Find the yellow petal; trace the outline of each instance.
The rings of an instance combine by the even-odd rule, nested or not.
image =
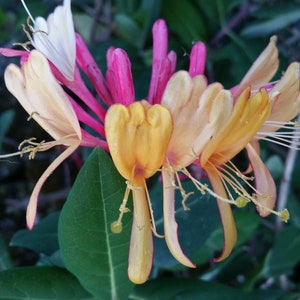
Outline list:
[[[130,243],[128,273],[129,279],[133,282],[137,284],[141,284],[145,282],[148,278],[152,267],[153,253],[153,242],[151,224],[148,205],[147,202],[145,190],[144,188],[145,184],[143,181],[136,181],[135,183],[138,187],[133,189],[133,219]]]
[[[271,101],[266,91],[263,89],[249,98],[250,89],[248,88],[239,97],[236,102],[231,116],[225,124],[211,140],[204,149],[201,155],[201,166],[205,167],[208,160],[213,164],[217,165],[222,164],[230,160],[248,144],[253,138],[259,129],[268,117],[271,109]]]
[[[160,167],[163,161],[172,130],[172,119],[168,110],[164,107],[160,105],[150,106],[142,101],[133,103],[127,107],[119,104],[111,106],[107,113],[105,121],[105,126],[106,136],[112,158],[118,170],[124,178],[131,180],[136,177],[140,177],[147,178],[153,175]]]

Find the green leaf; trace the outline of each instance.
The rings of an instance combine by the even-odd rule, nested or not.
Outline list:
[[[12,263],[8,250],[7,246],[4,239],[3,238],[1,234],[0,237],[0,271],[6,270],[11,268],[13,264]]]
[[[192,259],[193,259],[201,246],[205,243],[207,239],[218,226],[221,226],[219,215],[215,200],[212,196],[202,195],[189,180],[183,181],[182,182],[183,187],[187,193],[194,191],[194,194],[189,197],[186,203],[190,210],[185,211],[181,203],[182,197],[179,191],[176,196],[176,220],[178,224],[178,235],[181,247],[186,255]],[[155,238],[154,265],[161,268],[169,268],[178,267],[179,263],[174,259],[167,247],[164,239]],[[156,226],[159,233],[163,233],[162,200],[162,184],[158,183],[155,188],[151,191],[150,196],[156,217]]]
[[[257,229],[260,223],[260,217],[256,214],[252,212],[243,211],[243,209],[239,209],[234,211],[234,218],[236,223],[237,231],[237,242],[235,248],[245,243],[254,233]],[[198,255],[199,259],[197,260],[198,264],[203,264],[212,257],[216,251],[221,251],[223,248],[223,231],[220,225],[210,236],[207,240],[205,244],[199,251]],[[218,272],[222,269],[220,268]]]
[[[218,299],[227,300],[250,300],[254,299],[269,300],[277,299],[279,292],[266,291],[268,292],[245,292],[241,290],[232,288],[215,282],[205,282],[193,279],[187,279],[161,279],[150,281],[141,286],[136,286],[133,293],[129,297],[130,300],[141,300],[139,299],[148,300],[158,300],[162,299],[167,300],[179,299],[200,300],[220,300]]]
[[[300,246],[300,229],[290,226],[282,229],[282,230],[276,238],[274,245],[269,252],[267,256],[262,274],[267,277],[274,276],[278,276],[282,274],[289,274],[292,272],[293,268],[300,260],[299,250]]]
[[[97,148],[92,153],[79,173],[67,200],[62,210],[59,222],[59,229],[58,231],[62,257],[68,270],[77,276],[83,286],[96,297],[100,299],[126,299],[133,286],[127,277],[128,253],[132,218],[131,213],[125,214],[122,221],[123,225],[123,231],[119,234],[113,234],[110,229],[110,224],[118,219],[119,211],[119,207],[123,199],[125,188],[125,181],[118,173],[108,155],[102,150]]]
[[[50,255],[59,249],[58,241],[57,232],[59,213],[55,212],[46,217],[36,224],[32,230],[28,230],[24,229],[19,231],[13,236],[9,246],[17,246],[27,248],[39,253]]]
[[[29,299],[31,300],[44,299],[93,299],[82,287],[78,281],[74,276],[64,269],[53,267],[22,267],[0,272],[0,298],[5,300],[9,299],[14,300]]]
[[[199,12],[196,7],[191,1],[171,0],[163,0],[162,3],[163,16],[166,20],[169,27],[172,30],[177,34],[181,41],[186,47],[190,48],[193,42],[200,40],[205,40],[206,34],[206,27]]]
[[[138,49],[142,42],[141,37],[142,39],[142,31],[133,19],[128,16],[124,14],[117,14],[115,17],[115,22],[119,33],[122,38],[132,44],[136,47],[137,47]]]
[[[246,27],[242,30],[241,35],[245,36],[246,37],[252,37],[265,36],[270,35],[282,29],[287,27],[291,24],[296,22],[299,21],[300,10],[295,8],[292,8],[294,9],[290,11],[285,13],[281,13],[281,14],[269,20],[250,25]]]

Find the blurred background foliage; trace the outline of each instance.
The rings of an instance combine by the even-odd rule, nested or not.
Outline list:
[[[146,98],[151,72],[152,46],[151,28],[156,18],[165,18],[169,29],[169,50],[174,49],[178,56],[178,69],[187,69],[191,47],[198,39],[206,43],[208,53],[206,71],[209,82],[220,81],[227,89],[237,84],[255,59],[268,43],[271,36],[277,35],[281,61],[277,79],[291,61],[300,61],[300,0],[294,0],[131,0],[72,0],[72,9],[76,31],[83,36],[103,72],[106,70],[106,51],[111,45],[125,49],[131,59],[137,99]],[[288,224],[279,225],[273,216],[261,220],[252,207],[236,211],[235,216],[239,233],[237,246],[231,256],[222,263],[213,263],[212,259],[222,248],[222,232],[216,207],[212,198],[206,199],[191,198],[188,205],[192,208],[189,215],[179,207],[177,216],[180,227],[179,235],[184,249],[198,265],[197,270],[187,270],[172,260],[163,242],[155,240],[154,267],[150,282],[135,288],[129,299],[218,299],[254,299],[300,299],[300,274],[300,176],[297,175],[300,169],[300,158],[295,161],[293,174],[287,197],[291,218]],[[55,237],[44,250],[35,236],[20,235],[20,230],[25,228],[25,211],[29,195],[38,177],[60,149],[56,149],[40,154],[32,162],[25,157],[1,161],[0,174],[0,270],[45,263],[45,253],[49,255],[57,250],[57,216],[52,217],[49,225],[42,227],[39,237]],[[39,140],[48,139],[44,132],[32,122],[26,122],[27,116],[19,104],[6,90],[3,79],[3,72],[8,63],[18,61],[12,58],[0,57],[0,148],[3,153],[14,152],[24,139],[34,136]],[[84,160],[85,153],[82,149],[61,166],[48,181],[40,198],[39,215],[41,219],[61,208]],[[0,46],[10,48],[15,43],[27,41],[21,25],[27,23],[27,15],[19,0],[0,0]],[[264,143],[262,147],[262,154],[276,181],[279,191],[288,153],[288,149]],[[27,4],[33,16],[47,16],[62,1],[48,0],[29,0]],[[161,197],[160,186],[152,181],[151,199]],[[161,233],[160,203],[154,201],[158,229]]]

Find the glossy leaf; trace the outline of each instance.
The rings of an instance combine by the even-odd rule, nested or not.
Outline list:
[[[259,23],[253,24],[248,26],[243,29],[241,34],[246,37],[252,37],[265,36],[270,35],[283,28],[287,27],[291,24],[299,20],[299,16],[300,12],[299,8],[297,9],[294,8],[293,10],[285,13],[283,13],[269,20],[262,22],[261,20]]]
[[[55,299],[94,299],[82,287],[78,281],[74,276],[64,269],[53,267],[22,267],[1,272],[0,273],[0,298],[5,300],[10,299],[18,300],[25,299],[37,300],[46,299],[52,300]]]
[[[111,223],[117,220],[119,213],[119,207],[123,199],[125,188],[125,180],[120,177],[108,155],[102,149],[95,149],[92,153],[79,173],[67,200],[62,210],[59,222],[59,240],[62,257],[67,268],[71,272],[78,278],[84,287],[94,295],[97,299],[127,299],[129,293],[132,288],[132,284],[128,280],[127,274],[129,241],[132,215],[128,212],[123,219],[123,231],[119,234],[113,234],[110,229]]]

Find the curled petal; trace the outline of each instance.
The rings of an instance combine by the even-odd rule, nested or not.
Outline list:
[[[269,120],[273,121],[286,122],[291,120],[299,113],[300,109],[300,91],[299,87],[300,79],[299,77],[300,73],[300,65],[297,61],[293,63],[291,63],[280,80],[276,83],[269,93],[271,98],[273,97],[275,98],[270,115]],[[264,131],[264,129],[261,130]]]
[[[265,217],[269,215],[275,206],[276,200],[276,187],[272,176],[267,168],[258,155],[254,148],[249,144],[248,144],[246,148],[250,163],[255,176],[255,182],[256,188],[258,192],[255,198],[258,202],[257,209],[261,217]]]
[[[221,219],[223,229],[224,241],[224,246],[223,251],[219,257],[214,259],[214,261],[218,262],[223,260],[227,258],[230,254],[236,243],[237,235],[236,227],[231,207],[229,203],[216,199]],[[217,172],[212,169],[207,169],[207,174],[210,181],[212,185],[214,192],[222,197],[227,198],[226,192]]]
[[[145,282],[148,278],[152,267],[153,253],[153,242],[151,224],[149,212],[144,186],[145,182],[139,181],[141,182],[135,182],[136,188],[133,189],[133,204],[134,208],[133,213],[133,219],[130,243],[129,255],[128,276],[131,281],[137,284],[141,284]]]
[[[233,92],[235,97],[239,96],[247,86],[251,86],[251,89],[256,91],[261,87],[268,83],[275,74],[278,68],[279,63],[278,56],[278,50],[276,46],[276,42],[277,40],[276,36],[272,36],[268,45],[255,61],[250,68],[238,86],[234,88]]]
[[[173,256],[182,264],[188,267],[194,268],[195,266],[187,257],[183,252],[179,243],[177,230],[178,226],[175,217],[175,190],[172,186],[172,181],[171,174],[167,173],[169,172],[163,168],[162,172],[164,189],[163,190],[163,201],[164,223],[164,227],[165,239],[168,247]]]
[[[79,143],[73,145],[69,147],[54,160],[44,172],[36,184],[30,198],[27,208],[26,219],[28,228],[31,229],[33,228],[35,222],[37,207],[38,197],[41,189],[43,185],[47,179],[59,165],[77,149],[79,145]]]

